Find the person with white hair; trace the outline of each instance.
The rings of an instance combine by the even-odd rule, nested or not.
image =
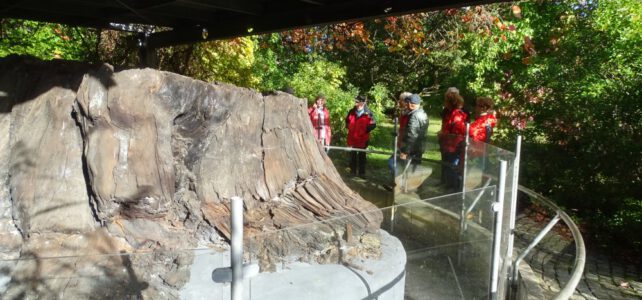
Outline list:
[[[408,122],[408,104],[405,99],[413,94],[409,92],[402,92],[399,96],[397,103],[399,126],[398,130],[393,133],[395,137],[400,137],[403,136],[405,128]],[[388,166],[394,178],[396,175],[395,156],[393,155],[389,157]],[[400,138],[398,138],[396,142],[396,147],[399,148],[402,146],[402,142]],[[397,160],[400,158],[397,152]]]

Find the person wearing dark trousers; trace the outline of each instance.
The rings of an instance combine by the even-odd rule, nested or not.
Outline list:
[[[421,101],[420,95],[414,94],[405,98],[405,102],[407,103],[407,113],[408,119],[406,127],[401,137],[400,157],[401,161],[407,161],[409,158],[414,168],[421,163],[423,153],[425,152],[426,135],[429,123],[427,115],[420,105]]]
[[[355,98],[355,107],[348,112],[345,120],[348,131],[347,143],[349,147],[363,149],[367,148],[371,131],[376,127],[376,122],[373,113],[367,106],[367,101],[366,97],[360,95]],[[365,175],[366,157],[366,153],[359,151],[352,151],[351,154],[350,167],[352,174],[361,176]]]
[[[457,189],[461,188],[460,160],[463,143],[466,134],[466,120],[468,120],[468,115],[462,109],[464,102],[463,98],[459,95],[459,91],[455,88],[449,88],[445,95],[444,104],[445,112],[442,116],[442,126],[438,136],[442,158],[442,179],[445,180],[446,187],[450,189]]]

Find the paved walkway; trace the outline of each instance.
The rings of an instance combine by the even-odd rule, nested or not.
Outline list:
[[[584,275],[578,286],[572,299],[642,299],[642,269],[638,266],[614,261],[606,256],[587,249],[587,259],[584,271]],[[564,224],[558,224],[527,257],[527,261],[533,270],[542,288],[544,299],[551,299],[570,278],[575,256],[575,248],[572,238],[563,232]],[[539,220],[522,214],[518,216],[516,232],[516,246],[524,249],[549,221]]]

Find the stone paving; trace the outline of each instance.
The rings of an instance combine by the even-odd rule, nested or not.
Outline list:
[[[571,299],[642,299],[642,267],[634,265],[616,261],[602,254],[587,249],[587,254],[584,275],[577,287],[575,293]],[[575,256],[575,246],[571,237],[561,231],[566,226],[558,223],[555,227],[525,259],[531,267],[540,284],[544,299],[551,299],[570,279]],[[542,229],[548,221],[538,221],[532,217],[523,214],[518,216],[517,220],[515,245],[521,249],[517,251],[517,255],[527,246]]]

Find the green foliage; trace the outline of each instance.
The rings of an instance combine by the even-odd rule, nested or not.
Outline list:
[[[597,233],[600,241],[617,241],[631,247],[630,249],[640,249],[642,242],[638,237],[642,231],[642,200],[630,198],[627,198],[618,203],[618,207],[614,209],[615,213],[603,213],[599,209],[594,221],[601,221],[605,228]]]
[[[507,33],[493,29],[491,35],[482,37],[470,36],[470,60],[476,62],[473,75],[468,74],[469,82],[468,88],[479,94],[496,95],[502,119],[500,135],[509,140],[518,131],[525,136],[524,153],[524,183],[547,194],[564,206],[574,209],[583,219],[588,221],[594,232],[603,238],[616,237],[607,233],[622,227],[609,223],[631,217],[623,211],[631,206],[621,205],[632,197],[639,200],[642,196],[642,161],[638,158],[642,150],[642,118],[641,88],[642,84],[642,29],[639,20],[642,9],[641,1],[601,1],[595,6],[591,2],[561,1],[553,3],[521,2],[522,19],[506,16],[505,23],[515,26],[516,31]],[[635,237],[620,241],[629,246],[640,244],[642,238]],[[496,36],[507,36],[497,42]],[[594,212],[599,208],[599,217]]]
[[[323,59],[314,59],[309,62],[304,62],[298,65],[298,69],[289,83],[289,86],[294,89],[296,95],[308,100],[308,105],[311,105],[315,98],[320,94],[326,95],[326,104],[330,112],[331,123],[333,132],[333,144],[341,144],[343,143],[347,133],[344,120],[348,112],[354,105],[354,98],[358,93],[356,89],[350,85],[345,84],[345,69],[339,65]]]
[[[283,46],[281,42],[281,36],[277,33],[268,35],[255,37],[256,41],[255,55],[256,59],[253,68],[253,73],[261,78],[260,82],[257,87],[259,90],[266,91],[284,90],[286,88],[292,88],[290,81],[298,70],[300,64],[310,60],[305,53],[293,51],[287,47]]]
[[[476,96],[490,96],[495,100],[500,122],[493,139],[509,150],[517,133],[524,135],[521,182],[551,197],[565,207],[571,208],[601,239],[618,238],[622,246],[639,247],[642,241],[640,234],[623,235],[640,231],[642,184],[642,75],[642,1],[619,0],[599,1],[560,0],[556,1],[525,1],[464,8],[303,29],[261,36],[161,49],[156,52],[160,68],[209,81],[217,80],[265,91],[293,88],[296,95],[311,102],[320,92],[326,95],[334,132],[334,144],[342,144],[345,133],[344,119],[358,93],[368,94],[370,107],[379,122],[384,119],[382,111],[393,106],[399,91],[421,92],[427,112],[434,116],[440,112],[444,91],[450,86],[458,86],[470,106]],[[45,59],[59,58],[95,61],[95,56],[118,65],[132,65],[132,49],[125,48],[125,34],[103,31],[98,35],[93,31],[37,22],[3,19],[1,24],[0,57],[15,53],[32,55]],[[380,127],[373,132],[372,145],[385,145],[390,131]]]
[[[78,60],[91,61],[95,59],[95,49],[97,40],[97,36],[94,30],[40,22],[11,19],[0,19],[0,58],[12,54],[31,55],[45,60],[56,59]]]
[[[254,74],[254,69],[255,57],[254,53],[255,43],[254,39],[245,37],[229,40],[204,42],[194,45],[192,51],[186,74],[189,76],[206,81],[219,81],[231,83],[238,86],[251,87],[255,87],[260,83],[260,78]]]

